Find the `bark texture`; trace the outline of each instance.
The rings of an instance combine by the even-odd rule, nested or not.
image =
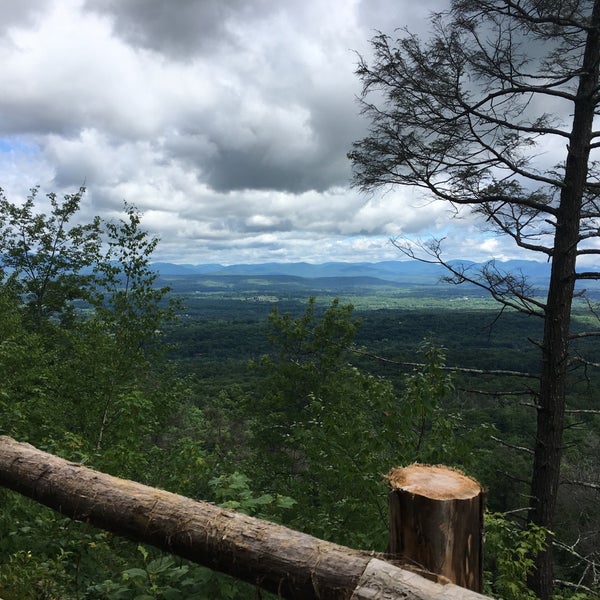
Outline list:
[[[394,470],[387,476],[391,490],[389,495],[390,511],[390,540],[388,551],[402,560],[430,572],[437,573],[457,585],[479,592],[482,588],[482,545],[484,494],[480,485],[474,480],[455,470],[446,467],[416,464]]]
[[[547,298],[542,349],[542,370],[537,415],[537,424],[531,490],[531,506],[529,518],[534,524],[553,529],[561,465],[569,351],[571,311],[575,281],[582,207],[588,174],[593,123],[596,107],[600,64],[600,0],[595,0],[590,21],[576,99],[574,105],[573,122],[569,142],[564,177],[556,219],[550,283]],[[536,558],[536,568],[530,579],[530,585],[541,600],[551,600],[554,580],[552,546],[550,542]]]
[[[374,558],[369,554],[327,542],[281,526],[164,491],[107,475],[57,457],[5,436],[0,436],[0,484],[23,494],[68,516],[157,547],[213,569],[229,574],[287,598],[300,599],[340,599],[369,600],[377,598],[416,600],[451,599],[484,600],[483,596],[451,584],[443,585]]]

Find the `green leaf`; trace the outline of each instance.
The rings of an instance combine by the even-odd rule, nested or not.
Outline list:
[[[125,580],[133,579],[148,580],[148,574],[145,569],[137,568],[131,568],[122,572],[122,578]]]

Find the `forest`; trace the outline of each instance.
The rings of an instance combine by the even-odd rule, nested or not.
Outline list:
[[[536,551],[548,544],[555,545],[556,598],[588,599],[599,597],[598,558],[600,513],[598,506],[599,415],[594,403],[600,379],[591,361],[575,363],[569,374],[568,408],[557,524],[551,532],[526,521],[535,421],[534,395],[540,368],[535,342],[542,334],[540,321],[513,310],[502,310],[480,291],[447,284],[407,287],[354,279],[284,281],[276,275],[217,277],[161,275],[151,261],[159,240],[145,232],[141,213],[125,203],[121,221],[96,220],[81,226],[77,219],[85,189],[62,199],[49,195],[50,211],[39,213],[37,188],[24,204],[13,204],[3,196],[0,203],[0,433],[101,471],[258,516],[325,539],[361,549],[385,551],[388,530],[386,474],[393,467],[420,462],[458,467],[486,487],[485,593],[503,599],[536,598],[527,585]],[[64,517],[2,487],[0,522],[0,595],[4,600],[35,599],[247,598],[268,596],[256,589],[199,566]],[[598,309],[583,299],[574,305],[572,331],[585,331]],[[598,356],[598,338],[581,336],[571,351],[578,357]]]

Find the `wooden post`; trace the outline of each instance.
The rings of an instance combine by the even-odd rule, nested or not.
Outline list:
[[[479,483],[460,472],[446,467],[415,464],[408,467],[395,469],[389,474],[390,538],[388,552],[405,563],[446,578],[451,582],[477,592],[482,592],[482,544],[484,493]]]
[[[261,587],[284,598],[318,600],[372,600],[376,599],[445,600],[487,600],[484,596],[449,583],[442,585],[363,552],[338,545],[262,520],[105,474],[41,451],[28,444],[18,442],[6,436],[0,436],[0,485],[21,493],[68,516],[154,546]]]

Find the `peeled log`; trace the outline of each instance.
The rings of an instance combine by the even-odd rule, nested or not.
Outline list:
[[[389,495],[390,517],[390,540],[388,552],[402,561],[429,572],[439,574],[457,585],[479,592],[482,588],[482,548],[484,493],[479,483],[460,472],[446,467],[415,464],[408,467],[393,470],[387,477],[391,490]]]
[[[269,590],[284,598],[300,599],[357,600],[393,599],[416,600],[486,600],[483,596],[451,584],[442,585],[376,558],[371,554],[340,546],[275,524],[147,486],[101,473],[41,451],[28,444],[18,442],[6,436],[0,436],[0,484],[70,517],[159,548]]]

